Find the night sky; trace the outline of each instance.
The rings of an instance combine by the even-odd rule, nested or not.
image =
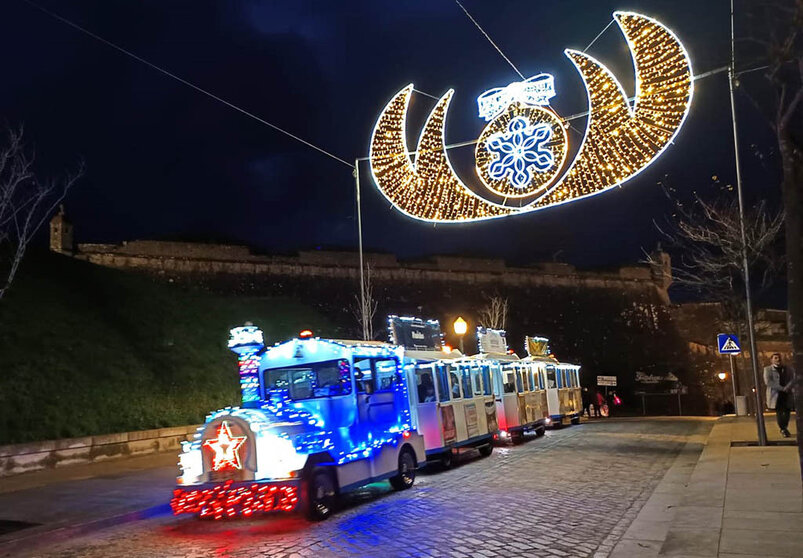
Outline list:
[[[117,242],[133,239],[184,239],[243,243],[265,252],[284,253],[317,248],[357,249],[353,170],[173,80],[58,21],[20,0],[6,0],[0,8],[0,55],[3,64],[0,111],[4,124],[23,124],[45,174],[57,174],[83,158],[87,172],[65,202],[79,242]],[[447,120],[447,143],[476,139],[484,123],[476,114],[476,97],[484,90],[514,82],[517,76],[452,0],[367,1],[172,1],[41,0],[41,5],[209,91],[349,161],[366,156],[373,123],[388,99],[407,83],[439,97],[451,86],[457,90]],[[503,257],[514,263],[557,260],[588,268],[636,261],[659,240],[653,224],[672,210],[658,182],[668,183],[683,197],[720,191],[710,183],[715,174],[724,185],[735,177],[726,73],[696,82],[693,110],[675,143],[654,165],[620,189],[564,206],[489,223],[437,226],[413,221],[388,206],[370,180],[367,165],[362,166],[365,250],[393,252],[404,258],[438,254],[461,254]],[[585,89],[563,48],[583,48],[607,25],[614,9],[631,9],[656,18],[675,31],[690,52],[696,74],[729,63],[729,0],[524,0],[497,2],[465,0],[464,5],[526,77],[543,71],[556,75],[555,110],[565,116],[586,110]],[[778,173],[769,129],[747,100],[739,96],[748,198],[779,200]],[[632,94],[632,62],[620,31],[614,24],[588,52],[608,65]],[[417,95],[408,129],[411,148],[433,100]],[[473,147],[450,153],[464,180],[471,181]],[[760,72],[744,78],[745,85],[760,84]]]

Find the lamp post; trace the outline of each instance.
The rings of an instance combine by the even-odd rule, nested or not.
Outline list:
[[[453,329],[455,334],[459,337],[460,345],[460,352],[464,355],[464,347],[463,338],[467,331],[467,323],[462,317],[458,317],[453,324]]]

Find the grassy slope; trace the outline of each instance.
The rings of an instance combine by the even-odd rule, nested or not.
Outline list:
[[[228,329],[249,320],[263,328],[268,343],[284,340],[306,326],[325,336],[332,326],[310,307],[285,298],[229,297],[171,286],[140,275],[103,268],[51,254],[31,254],[7,297],[0,302],[0,444],[161,427],[199,422],[207,412],[239,401],[235,355],[226,349]]]

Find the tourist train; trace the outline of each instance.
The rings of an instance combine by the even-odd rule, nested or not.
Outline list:
[[[261,331],[252,324],[232,329],[228,347],[238,355],[242,404],[211,413],[190,442],[184,442],[179,463],[181,472],[170,504],[175,514],[190,513],[217,519],[268,511],[301,509],[309,519],[320,520],[332,514],[340,494],[386,478],[397,491],[413,486],[418,468],[432,461],[448,467],[457,451],[475,447],[483,457],[491,455],[495,441],[520,440],[526,430],[542,434],[547,426],[580,421],[579,367],[562,364],[549,355],[545,339],[528,337],[528,348],[537,348],[524,359],[508,354],[503,332],[479,329],[480,353],[470,357],[443,347],[438,322],[390,316],[391,342],[320,339],[307,330],[297,338],[266,348]]]

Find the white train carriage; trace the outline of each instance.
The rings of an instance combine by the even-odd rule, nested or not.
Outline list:
[[[530,363],[534,373],[540,376],[540,381],[545,387],[545,393],[547,414],[552,426],[560,426],[567,423],[579,424],[582,411],[582,397],[579,376],[580,366],[571,364],[561,363],[552,357],[540,357],[536,356],[523,359]]]
[[[511,439],[514,443],[521,440],[525,432],[533,431],[539,436],[543,435],[546,428],[551,422],[547,408],[547,398],[544,379],[539,373],[538,368],[528,361],[519,359],[516,355],[487,355],[484,360],[485,366],[489,366],[492,374],[500,435],[502,440]]]
[[[275,510],[293,510],[300,503],[310,519],[323,519],[332,513],[340,493],[381,479],[389,479],[395,489],[409,488],[414,482],[416,468],[426,460],[423,437],[416,428],[406,381],[401,366],[403,349],[384,343],[368,343],[307,338],[295,339],[266,349],[262,344],[262,332],[252,326],[232,330],[231,348],[240,356],[240,379],[243,403],[239,408],[227,408],[210,415],[192,442],[185,443],[180,462],[182,472],[171,503],[174,513],[191,513],[217,518]]]
[[[428,461],[439,461],[446,467],[451,465],[455,452],[463,448],[476,447],[482,456],[489,456],[493,450],[493,443],[498,427],[490,365],[479,360],[464,357],[456,351],[451,355],[434,351],[408,351],[405,355],[405,369],[414,409],[414,422],[423,436]]]

